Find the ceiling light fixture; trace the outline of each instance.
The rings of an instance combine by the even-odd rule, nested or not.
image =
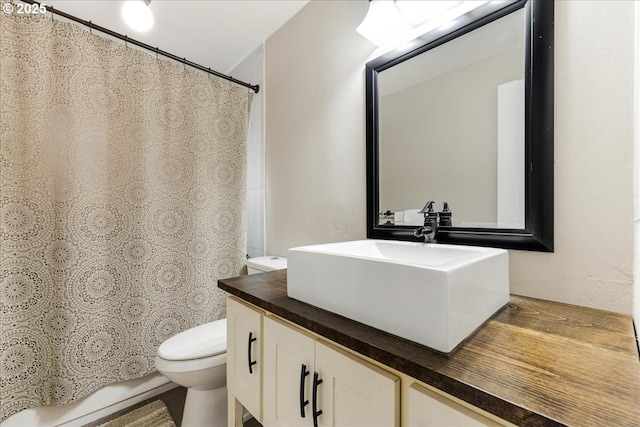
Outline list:
[[[398,9],[394,0],[369,0],[369,9],[363,21],[356,29],[357,32],[377,45],[380,45],[389,40],[411,29],[412,25]]]
[[[139,32],[145,32],[151,29],[154,23],[154,17],[149,5],[150,5],[151,0],[128,0],[123,3],[121,10],[122,17],[129,27]]]
[[[438,1],[408,0],[369,0],[369,9],[363,21],[356,29],[358,33],[379,46],[405,35],[409,35],[413,38],[417,37],[466,13],[473,9],[482,5],[488,1],[454,1],[442,0]]]

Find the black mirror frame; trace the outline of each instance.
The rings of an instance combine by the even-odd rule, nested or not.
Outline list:
[[[379,57],[366,64],[366,152],[367,174],[367,238],[422,241],[413,235],[414,226],[379,225],[379,192],[378,73],[393,66],[469,32],[521,8],[525,9],[527,28],[525,42],[528,47],[526,60],[525,93],[526,112],[525,133],[525,229],[439,227],[437,238],[438,243],[463,244],[535,251],[553,252],[554,202],[554,2],[549,0],[520,0],[505,6],[498,6],[491,2],[458,19],[455,26],[443,31],[435,30],[416,40],[407,46]]]

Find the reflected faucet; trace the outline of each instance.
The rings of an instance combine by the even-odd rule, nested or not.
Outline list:
[[[424,225],[414,230],[414,237],[423,237],[426,244],[427,243],[435,243],[436,239],[438,224],[438,215],[433,209],[434,201],[428,201],[425,205],[421,211],[417,212],[424,215]]]

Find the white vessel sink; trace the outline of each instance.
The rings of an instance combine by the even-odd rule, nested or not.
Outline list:
[[[299,247],[288,250],[288,296],[448,354],[484,322],[509,301],[509,280],[508,251],[500,249],[453,245],[416,243],[399,241],[364,240]]]

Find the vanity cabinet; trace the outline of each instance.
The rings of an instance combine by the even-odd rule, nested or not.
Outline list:
[[[408,389],[408,415],[407,425],[413,427],[497,427],[503,425],[496,422],[440,394],[430,390],[417,383],[412,383]]]
[[[484,416],[480,412],[440,392],[433,391],[410,377],[338,346],[306,330],[230,296],[227,300],[228,347],[227,352],[227,383],[229,395],[229,427],[242,426],[242,409],[243,405],[264,427],[371,426],[400,426],[423,427],[436,426],[465,427],[510,425]]]
[[[279,341],[279,359],[291,358],[294,369],[287,374],[295,384],[278,390],[278,400],[297,401],[289,411],[299,410],[300,375],[304,375],[300,364],[308,360],[307,379],[312,381],[314,372],[319,372],[319,393],[328,383],[322,364],[322,345],[366,365],[372,365],[400,379],[400,426],[407,427],[426,425],[478,425],[599,426],[638,427],[638,409],[640,405],[640,367],[633,324],[630,317],[592,309],[513,295],[507,307],[487,322],[452,354],[441,355],[415,343],[383,332],[288,297],[286,269],[262,274],[221,280],[218,285],[229,297],[261,314],[259,322],[266,324],[271,317],[292,334]],[[265,386],[267,373],[267,350],[254,347],[254,351],[263,351],[260,367],[263,377],[262,385],[253,389],[263,401],[262,415],[269,412],[265,406],[274,392]],[[242,426],[242,413],[237,411],[239,404],[231,388],[229,426]],[[227,357],[233,361],[235,350],[243,355],[240,360],[246,361],[246,340],[245,346],[229,347]],[[303,401],[312,401],[312,385],[305,383]],[[338,402],[349,398],[350,391],[341,390],[334,398]],[[263,347],[269,339],[263,332],[257,342]],[[313,346],[313,358],[310,350],[300,350],[311,342]],[[276,412],[291,406],[272,406]],[[232,388],[235,381],[230,374],[228,382]],[[325,411],[324,399],[317,409]],[[299,335],[308,338],[297,342]],[[318,423],[326,422],[321,415]],[[347,377],[353,374],[350,367]]]
[[[262,363],[261,358],[262,336],[262,323],[263,313],[228,296],[227,301],[227,387],[230,396],[228,401],[230,426],[232,421],[242,423],[242,405],[260,422],[262,418],[261,391],[261,383]]]
[[[264,319],[263,362],[263,421],[265,426],[399,426],[399,412],[400,382],[398,377],[328,343],[318,339],[295,327],[288,325],[273,317],[267,315]]]

